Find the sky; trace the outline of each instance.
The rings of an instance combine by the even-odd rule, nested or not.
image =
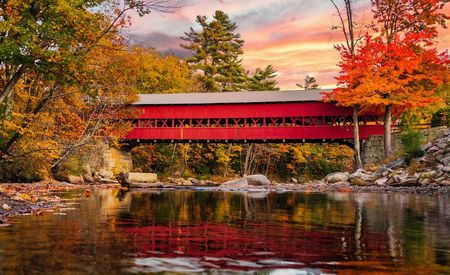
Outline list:
[[[244,47],[243,64],[246,70],[254,71],[258,67],[263,68],[270,64],[277,70],[277,80],[281,89],[296,89],[296,83],[302,83],[305,75],[315,76],[322,88],[329,88],[334,87],[336,83],[335,79],[339,71],[337,64],[339,60],[339,56],[333,46],[342,42],[342,36],[340,30],[332,30],[333,26],[338,25],[339,19],[330,0],[185,0],[180,2],[181,8],[172,13],[161,13],[155,12],[143,17],[131,14],[132,24],[127,31],[131,42],[154,48],[163,53],[169,53],[184,57],[190,54],[179,46],[183,42],[180,37],[192,27],[198,29],[195,20],[197,15],[205,15],[211,18],[216,10],[222,10],[228,14],[233,22],[237,24],[237,31],[245,41]],[[368,0],[361,0],[355,8],[358,22],[368,23],[371,19],[370,5]],[[450,29],[440,30],[439,48],[444,51],[450,47]],[[445,7],[446,14],[450,14],[450,4]]]

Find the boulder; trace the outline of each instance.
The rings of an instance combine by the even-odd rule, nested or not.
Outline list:
[[[270,183],[269,179],[265,176],[261,174],[257,174],[253,175],[250,175],[243,178],[246,179],[249,185],[258,186],[264,186],[268,187],[270,184]]]
[[[105,169],[101,169],[98,171],[98,175],[99,175],[103,178],[111,179],[113,178],[113,174],[112,171],[110,171]]]
[[[190,180],[192,184],[197,185],[203,185],[199,183],[201,182],[200,181],[194,178],[188,178],[189,182]]]
[[[375,184],[378,185],[386,185],[388,181],[388,178],[386,177],[382,177],[384,178],[380,178],[376,180],[375,179]]]
[[[444,180],[440,182],[440,185],[449,186],[450,186],[450,180]]]
[[[436,146],[442,149],[446,148],[447,147],[447,143],[446,140],[440,140]]]
[[[187,179],[181,179],[180,182],[181,185],[186,186],[192,186],[193,184],[191,180]]]
[[[344,182],[348,180],[350,175],[348,172],[334,172],[336,173],[332,173],[326,176],[325,180],[329,183]]]
[[[441,163],[447,166],[450,165],[450,156],[446,157],[445,155],[444,158],[440,160]]]
[[[407,178],[402,180],[399,182],[393,184],[391,185],[395,187],[408,186],[416,186],[420,183],[419,182],[416,178],[412,177],[407,177]]]
[[[446,173],[450,173],[450,165],[446,166],[445,166],[440,170]]]
[[[372,181],[374,180],[374,176],[371,176],[373,175],[366,172],[366,171],[362,169],[358,169],[357,171],[349,176],[350,179],[355,178],[359,178],[365,181]]]
[[[395,169],[405,165],[405,158],[400,158],[398,159],[393,161],[385,165],[385,167],[391,169]]]
[[[84,182],[83,177],[79,176],[69,175],[68,178],[69,183],[74,184],[83,184]]]
[[[389,168],[385,167],[387,166],[381,165],[383,166],[378,167],[376,171],[373,173],[374,177],[378,179],[378,178],[385,177],[390,174],[393,170]]]
[[[429,142],[421,146],[422,151],[426,151],[433,146],[431,142]]]
[[[432,153],[436,152],[440,150],[440,148],[436,146],[431,146],[433,147],[428,148],[427,153]]]
[[[290,181],[290,182],[298,184],[296,183],[300,182],[295,178],[292,177]]]
[[[424,179],[430,179],[436,176],[437,172],[433,170],[431,171],[429,171],[423,172],[419,174],[419,178]]]
[[[349,181],[352,185],[361,186],[365,186],[369,185],[368,182],[363,179],[359,177],[351,177],[349,180]]]
[[[228,181],[222,184],[217,188],[220,190],[234,190],[247,188],[249,185],[248,181],[244,178],[241,179]]]
[[[152,183],[157,182],[157,174],[153,173],[134,173],[130,172],[129,174],[128,172],[128,181],[131,182],[148,183]]]

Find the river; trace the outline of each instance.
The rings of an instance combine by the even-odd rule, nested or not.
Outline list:
[[[210,191],[134,191],[125,193],[110,189],[99,189],[86,196],[79,192],[71,192],[60,194],[63,198],[59,210],[31,216],[22,216],[11,219],[9,227],[0,227],[0,274],[7,274],[73,274],[174,273],[237,274],[249,272],[263,274],[291,274],[388,273],[417,274],[450,273],[450,200],[446,195],[438,197],[396,194],[352,193],[229,193]]]

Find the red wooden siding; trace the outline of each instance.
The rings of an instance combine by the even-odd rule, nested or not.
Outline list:
[[[293,103],[273,103],[239,104],[193,105],[160,105],[154,106],[148,105],[136,106],[141,112],[139,119],[134,122],[136,127],[127,135],[126,139],[164,141],[194,141],[198,140],[221,141],[241,141],[245,140],[254,141],[280,141],[349,139],[353,138],[352,109],[338,106],[331,103],[317,102],[297,102]],[[365,139],[372,135],[378,135],[383,133],[383,127],[379,122],[379,117],[373,114],[366,114],[361,116],[360,135],[361,139]]]

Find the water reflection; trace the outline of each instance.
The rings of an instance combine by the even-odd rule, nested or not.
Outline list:
[[[229,272],[255,271],[270,274],[282,272],[286,274],[345,273],[350,270],[361,272],[399,272],[403,273],[434,272],[450,273],[450,207],[448,197],[430,197],[394,194],[361,194],[343,193],[321,194],[281,193],[235,193],[180,191],[144,191],[120,192],[116,190],[97,190],[87,199],[76,193],[66,193],[66,202],[71,206],[61,205],[65,217],[50,213],[37,217],[27,216],[14,219],[12,227],[0,228],[0,273],[29,273],[36,272],[66,274],[79,273],[200,272],[215,272],[220,269]],[[74,206],[80,211],[68,211]]]

